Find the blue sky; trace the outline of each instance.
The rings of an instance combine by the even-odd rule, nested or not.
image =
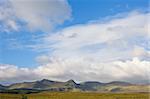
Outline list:
[[[86,0],[88,1],[82,0],[70,0],[68,1],[71,7],[72,11],[72,18],[61,25],[59,25],[59,28],[63,28],[71,25],[80,24],[86,23],[90,21],[99,20],[103,19],[108,16],[112,16],[116,14],[130,11],[135,10],[147,10],[148,6],[148,0],[124,0],[126,1],[118,0]],[[1,33],[1,49],[2,53],[1,54],[1,58],[0,63],[7,64],[14,64],[20,66],[32,66],[37,65],[35,59],[39,54],[42,54],[42,52],[36,52],[26,48],[20,49],[22,48],[10,48],[9,43],[13,43],[13,41],[11,42],[8,40],[12,39],[16,39],[18,43],[28,44],[32,43],[31,41],[32,37],[30,36],[42,34],[44,32],[40,32],[34,33],[35,32],[20,30],[22,31],[10,31],[13,32],[17,32],[15,33]],[[29,34],[27,33],[25,32],[29,32]],[[54,29],[57,30],[57,29],[58,28]]]
[[[73,17],[73,21],[68,24],[78,24],[85,23],[92,20],[96,20],[107,17],[108,16],[114,15],[119,13],[121,12],[125,12],[130,11],[136,9],[147,9],[148,5],[148,0],[123,0],[125,1],[119,0],[69,0],[69,2],[73,10],[72,9]]]
[[[108,81],[108,78],[112,78],[112,80],[122,80],[121,78],[131,81],[135,78],[135,81],[140,83],[141,81],[137,80],[138,77],[143,77],[143,81],[147,80],[147,71],[150,57],[149,38],[147,18],[149,16],[148,5],[149,4],[148,0],[61,0],[37,0],[22,1],[16,0],[17,1],[9,0],[1,0],[0,3],[0,63],[2,67],[8,70],[17,72],[10,73],[11,76],[0,78],[4,81],[15,81],[22,78],[17,76],[20,74],[18,73],[23,72],[34,75],[33,78],[28,77],[28,75],[24,75],[29,79],[26,80],[40,79],[43,77],[53,79],[69,79],[68,75],[72,75],[71,79],[75,79],[79,81],[86,80],[90,79],[90,77],[94,80],[100,79],[100,78],[104,81]],[[135,69],[136,74],[130,74],[131,78],[127,76],[128,72],[133,72],[129,69],[131,65],[136,65],[133,69],[138,67],[144,69],[140,74],[139,69]],[[113,75],[112,77],[113,70],[116,71],[123,71],[121,76]],[[84,79],[85,74],[90,75],[93,73],[96,75],[94,77],[90,76]],[[100,74],[97,70],[101,70],[105,65],[104,73]],[[119,66],[125,68],[123,70],[119,70],[116,66]],[[110,72],[110,75],[105,75],[105,72]],[[80,66],[83,70],[83,72],[79,71]],[[75,71],[65,72],[71,69]],[[4,74],[1,70],[0,75]],[[79,76],[75,73],[82,74]],[[40,77],[36,78],[37,74]],[[29,71],[31,67],[32,71]],[[144,72],[143,76],[141,74]]]

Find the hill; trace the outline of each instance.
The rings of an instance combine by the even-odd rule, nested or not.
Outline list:
[[[4,86],[0,84],[0,90],[2,90],[6,89],[6,86]]]
[[[27,82],[11,84],[10,86],[6,86],[0,85],[0,92],[10,92],[12,91],[19,92],[20,90],[24,92],[35,92],[48,91],[52,91],[57,92],[64,91],[62,92],[69,91],[88,92],[149,92],[150,88],[150,85],[144,85],[132,84],[127,82],[115,81],[107,83],[103,83],[95,81],[90,81],[79,83],[77,83],[73,80],[69,80],[65,82],[55,81],[50,80],[46,79],[43,79],[43,80],[32,82]]]

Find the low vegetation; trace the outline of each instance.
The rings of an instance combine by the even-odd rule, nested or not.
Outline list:
[[[85,92],[87,93],[83,92],[85,93],[81,92],[41,92],[43,93],[27,94],[0,94],[0,99],[150,99],[150,97],[148,93],[93,93]]]

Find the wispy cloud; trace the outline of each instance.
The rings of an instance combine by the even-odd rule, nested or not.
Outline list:
[[[101,60],[106,59],[110,60],[115,59],[119,59],[123,60],[126,59],[130,59],[133,57],[138,57],[137,54],[131,54],[138,48],[142,48],[145,53],[149,53],[148,50],[148,43],[150,38],[150,34],[148,30],[148,21],[149,13],[145,13],[134,11],[122,16],[120,13],[121,18],[118,15],[118,17],[110,19],[106,21],[102,22],[99,21],[94,23],[90,23],[72,26],[64,29],[53,34],[49,35],[46,36],[43,41],[45,46],[50,49],[52,48],[55,49],[53,53],[51,53],[55,56],[67,58],[74,57],[74,56],[81,57],[89,57],[101,59]]]

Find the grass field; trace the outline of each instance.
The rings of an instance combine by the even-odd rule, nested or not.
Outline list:
[[[0,99],[150,99],[150,97],[148,93],[89,93],[73,92],[66,92],[62,93],[52,92],[50,93],[46,92],[46,93],[30,94],[26,95],[16,94],[0,94]]]

